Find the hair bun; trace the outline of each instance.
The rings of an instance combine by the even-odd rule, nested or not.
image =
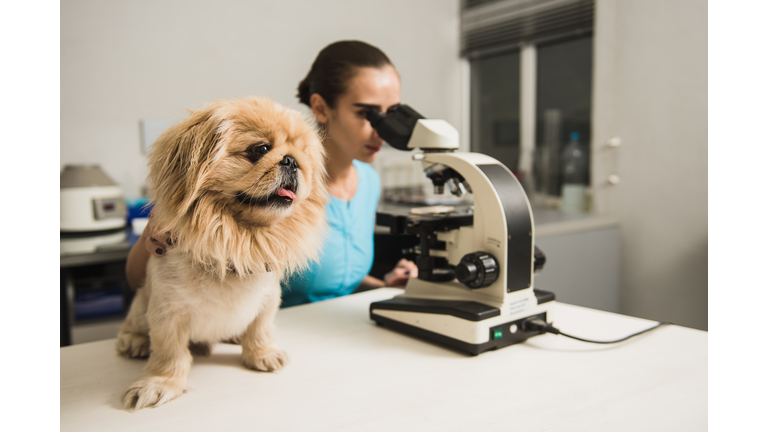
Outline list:
[[[359,68],[368,67],[380,68],[393,65],[388,58],[380,49],[361,41],[338,41],[327,46],[319,53],[306,77],[299,83],[297,96],[300,102],[311,107],[310,100],[312,93],[319,93],[330,107],[335,107],[337,98],[347,91],[347,83],[357,72]]]
[[[297,96],[299,100],[299,102],[311,107],[310,102],[310,96],[311,98],[310,89],[310,80],[311,70],[306,77],[299,83]]]

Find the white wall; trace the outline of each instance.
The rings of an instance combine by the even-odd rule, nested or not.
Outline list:
[[[708,286],[708,205],[707,41],[707,3],[703,0],[597,0],[594,60],[593,136],[595,203],[597,211],[618,217],[622,230],[622,266],[621,311],[628,314],[707,330]],[[623,144],[616,150],[605,149],[605,141],[619,135]],[[616,187],[607,186],[605,180],[612,173],[619,174],[621,181]]]
[[[138,196],[146,174],[139,134],[139,119],[178,119],[210,99],[266,94],[289,106],[298,107],[296,88],[320,48],[339,39],[361,39],[378,46],[389,55],[402,76],[402,100],[429,117],[446,119],[460,130],[463,137],[462,88],[464,69],[459,58],[459,0],[391,0],[386,2],[329,0],[130,1],[69,0],[61,4],[61,163],[97,163],[122,186],[127,198]],[[702,328],[707,328],[707,4],[702,0],[597,0],[593,129],[595,209],[616,216],[622,224],[622,312]],[[603,143],[612,136],[620,136],[624,142],[616,154],[604,150]],[[622,183],[614,188],[603,187],[608,173],[619,173]]]
[[[375,1],[325,0],[237,0],[205,1],[178,0],[136,1],[69,0],[61,3],[61,165],[72,163],[97,163],[122,187],[127,198],[138,197],[146,175],[144,157],[140,148],[140,119],[179,119],[208,100],[265,94],[284,104],[296,108],[300,106],[295,96],[298,83],[307,73],[317,53],[329,43],[344,39],[359,39],[378,46],[390,57],[402,77],[402,100],[428,117],[445,119],[462,131],[462,69],[459,57],[459,0],[401,0]]]

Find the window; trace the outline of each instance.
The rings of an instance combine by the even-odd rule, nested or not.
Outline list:
[[[533,203],[546,204],[559,201],[563,183],[562,170],[569,166],[561,161],[563,150],[572,138],[577,139],[583,155],[588,159],[591,128],[592,33],[594,2],[590,0],[493,0],[465,2],[462,14],[462,55],[470,60],[470,104],[471,128],[470,149],[494,157],[507,166],[520,178]]]
[[[471,147],[473,151],[485,154],[495,158],[508,167],[518,167],[520,144],[520,55],[516,52],[476,60],[472,63],[470,96],[471,100]]]
[[[579,143],[586,151],[589,147],[591,130],[590,126],[592,61],[592,36],[537,47],[536,62],[536,151],[534,161],[534,179],[537,193],[554,196],[560,196],[562,183],[560,155],[573,133],[579,134]]]

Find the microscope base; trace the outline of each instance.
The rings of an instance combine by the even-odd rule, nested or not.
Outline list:
[[[555,302],[550,300],[530,310],[505,319],[499,315],[499,309],[473,302],[465,302],[419,299],[406,299],[399,296],[392,299],[372,303],[370,307],[370,318],[379,325],[473,355],[523,342],[529,338],[541,334],[541,331],[525,331],[523,322],[535,316],[550,323],[549,310]],[[552,300],[554,296],[547,292]]]

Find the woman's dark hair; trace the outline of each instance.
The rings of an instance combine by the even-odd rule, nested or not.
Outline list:
[[[387,56],[378,48],[360,41],[340,41],[331,44],[321,50],[307,75],[299,84],[297,97],[301,103],[311,107],[310,102],[311,95],[317,93],[321,95],[328,105],[333,109],[336,105],[337,98],[347,90],[347,83],[356,73],[358,68],[367,67],[380,68],[392,64]]]

